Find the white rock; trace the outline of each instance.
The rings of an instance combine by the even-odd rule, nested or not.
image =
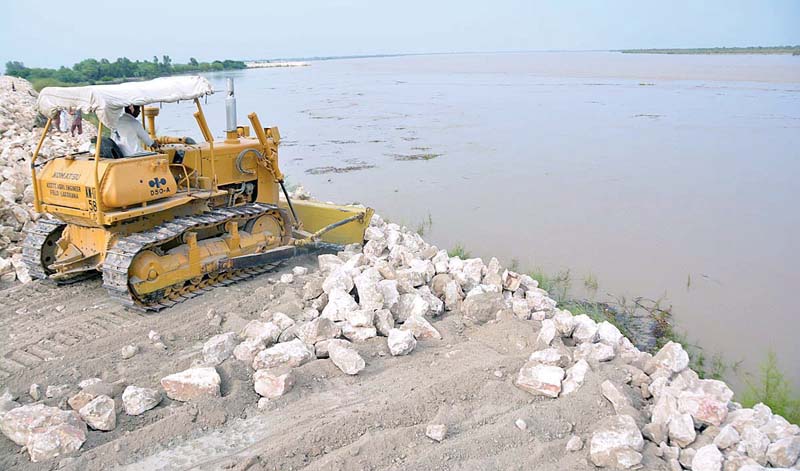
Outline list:
[[[618,415],[605,418],[593,434],[590,441],[590,459],[596,466],[628,469],[638,466],[642,460],[642,456],[640,452],[644,446],[644,440],[633,418],[627,415]]]
[[[512,271],[506,270],[502,273],[501,277],[503,289],[510,291],[516,291],[520,286],[521,282],[521,278],[519,274]]]
[[[332,271],[331,272],[322,283],[322,287],[324,292],[330,295],[334,291],[341,291],[348,293],[353,289],[354,285],[353,279],[343,266]]]
[[[18,445],[25,446],[33,462],[40,462],[77,451],[86,439],[87,428],[85,424],[80,418],[77,412],[63,410],[41,404],[33,404],[16,408],[6,413],[0,424],[0,429],[4,435]]]
[[[323,310],[321,316],[335,322],[344,321],[348,312],[358,309],[358,305],[352,297],[347,292],[337,289],[328,294],[328,301]]]
[[[532,362],[527,362],[520,370],[517,377],[516,384],[520,388],[533,394],[546,396],[554,398],[558,396],[561,391],[561,382],[565,376],[565,371],[560,367]]]
[[[442,336],[436,328],[432,326],[428,320],[419,315],[411,315],[399,329],[410,330],[416,339],[423,340],[433,339],[437,340],[441,340]]]
[[[271,322],[263,322],[259,320],[251,320],[244,328],[240,334],[241,339],[257,339],[263,341],[267,345],[271,345],[277,341],[281,333],[281,330],[278,326]]]
[[[237,335],[233,332],[230,332],[222,334],[216,335],[210,338],[204,345],[202,350],[204,362],[208,365],[218,365],[224,361],[232,355],[233,351],[237,344]]]
[[[290,284],[294,282],[294,276],[291,272],[286,274],[282,274],[280,277],[280,283],[285,284]]]
[[[447,433],[447,429],[446,425],[442,424],[429,424],[426,428],[426,436],[433,440],[437,442],[441,442],[445,438]]]
[[[719,427],[728,415],[728,404],[733,396],[733,392],[724,382],[711,379],[705,379],[693,382],[692,389],[688,389],[680,392],[678,396],[678,409],[682,412],[686,412],[692,415],[695,421],[708,425],[713,425]]]
[[[328,353],[331,360],[343,373],[350,375],[355,375],[364,369],[366,365],[364,360],[356,350],[349,346],[338,342],[329,344],[328,349]]]
[[[328,272],[342,266],[344,263],[340,258],[335,255],[331,254],[323,254],[318,256],[318,262],[320,271],[324,272]]]
[[[632,408],[632,401],[625,395],[609,380],[605,380],[601,385],[601,393],[612,405],[616,413],[619,414],[627,408]]]
[[[370,267],[354,278],[354,282],[359,298],[359,304],[363,310],[375,311],[384,307],[384,297],[379,285],[382,278],[377,269]]]
[[[619,344],[623,337],[622,333],[621,333],[617,327],[606,321],[604,321],[598,324],[598,337],[599,341],[603,343],[611,346],[616,348]]]
[[[557,335],[557,331],[555,323],[552,319],[544,319],[542,323],[541,329],[537,338],[537,345],[544,346],[549,346]]]
[[[523,431],[527,429],[527,424],[524,419],[519,418],[515,420],[515,425],[518,429]]]
[[[693,458],[691,466],[692,471],[721,471],[723,459],[723,455],[715,445],[711,444],[699,448]]]
[[[736,429],[730,425],[727,425],[722,427],[717,435],[714,439],[714,443],[718,448],[723,450],[728,448],[738,443],[740,439],[740,436]]]
[[[294,339],[294,340],[277,344],[258,353],[253,361],[253,369],[256,370],[283,367],[295,367],[300,366],[314,359],[314,353],[301,339]]]
[[[136,355],[138,351],[138,347],[134,345],[127,345],[123,347],[122,348],[120,352],[122,358],[125,359],[129,359]]]
[[[187,401],[204,396],[211,397],[219,397],[221,380],[218,373],[214,367],[200,367],[196,368],[191,368],[187,370],[167,376],[161,379],[160,383],[166,394],[169,398],[179,401]]]
[[[391,312],[387,309],[380,309],[375,312],[374,317],[374,325],[379,334],[384,336],[388,336],[390,331],[395,328],[395,322],[394,317]]]
[[[279,368],[277,369],[264,369],[255,371],[253,375],[254,389],[259,395],[268,399],[275,399],[284,395],[290,391],[294,384],[294,377],[290,368]]]
[[[571,363],[571,359],[569,355],[569,350],[563,347],[559,348],[552,347],[533,352],[529,357],[528,361],[549,365],[558,366],[563,368],[569,366]]]
[[[571,452],[575,452],[581,450],[583,447],[583,441],[580,437],[576,435],[572,435],[568,441],[566,445],[566,451]]]
[[[122,396],[122,401],[126,414],[134,416],[139,415],[155,407],[161,402],[162,398],[161,392],[157,390],[129,385],[124,389]]]
[[[320,317],[301,325],[294,331],[297,338],[307,345],[313,345],[323,340],[335,338],[341,336],[341,328],[328,318]]]
[[[573,315],[569,311],[561,310],[557,310],[554,315],[552,319],[555,323],[556,327],[558,331],[561,336],[566,337],[572,336],[573,331],[575,327],[575,321]]]
[[[49,398],[58,398],[62,397],[68,393],[72,388],[72,386],[68,384],[64,384],[62,385],[49,385],[46,389],[45,395]]]
[[[512,312],[520,319],[525,320],[530,319],[531,313],[530,309],[526,300],[522,298],[513,298],[511,302]]]
[[[415,292],[400,295],[397,309],[397,313],[395,317],[398,322],[405,322],[410,316],[423,316],[427,314],[429,310],[429,305],[419,293]]]
[[[561,394],[562,396],[570,394],[578,390],[584,382],[586,373],[590,370],[589,364],[585,360],[580,359],[571,367],[566,370],[566,376],[562,384],[562,389]]]
[[[444,290],[444,301],[446,310],[451,311],[459,308],[464,297],[464,294],[461,287],[457,281],[453,280],[446,284]]]
[[[682,448],[685,448],[695,440],[696,434],[694,427],[694,423],[690,414],[684,413],[673,417],[669,422],[668,427],[669,436],[671,443],[675,444]]]
[[[342,335],[349,340],[356,342],[363,342],[369,339],[377,336],[377,330],[374,326],[370,327],[360,327],[354,326],[345,321],[341,326],[342,330]]]
[[[767,463],[767,451],[770,444],[770,441],[767,435],[756,428],[752,426],[748,426],[741,434],[741,438],[740,442],[743,446],[748,456],[764,467]]]
[[[276,312],[272,314],[270,321],[278,327],[282,332],[291,327],[296,323],[292,318],[281,312]]]
[[[346,322],[355,327],[374,327],[374,323],[375,311],[371,309],[365,309],[361,309],[355,310],[348,313],[346,317]]]
[[[266,348],[264,341],[258,338],[244,340],[236,346],[233,351],[233,356],[238,360],[244,362],[249,365],[252,364],[253,360],[258,353]]]
[[[383,304],[382,308],[388,310],[394,314],[396,314],[400,295],[398,291],[398,284],[396,280],[391,280],[385,279],[378,282],[378,287],[383,299]]]
[[[390,353],[394,356],[407,355],[416,347],[417,342],[413,334],[410,330],[403,330],[394,328],[389,331],[387,342]]]
[[[78,383],[78,387],[81,389],[84,389],[91,386],[102,382],[102,379],[98,378],[88,378],[84,380],[83,380]]]
[[[689,365],[689,358],[687,353],[680,344],[670,341],[660,349],[657,354],[646,363],[644,370],[647,374],[651,375],[659,368],[671,373],[679,373]]]
[[[776,467],[781,467],[788,468],[797,462],[800,455],[800,435],[780,439],[769,445],[766,455],[769,463]]]
[[[116,426],[116,420],[115,403],[113,399],[105,395],[99,395],[79,410],[80,417],[93,429],[104,431],[112,431]]]
[[[580,343],[592,343],[597,339],[598,327],[596,322],[585,314],[581,314],[573,317],[575,326],[571,337]]]
[[[295,266],[292,271],[293,275],[298,276],[303,276],[307,274],[309,270],[305,267],[299,266]]]
[[[445,250],[439,250],[432,260],[436,273],[447,273],[449,270],[449,258]]]

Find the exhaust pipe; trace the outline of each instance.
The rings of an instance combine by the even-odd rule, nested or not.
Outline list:
[[[231,132],[237,132],[237,122],[236,101],[234,93],[234,82],[233,78],[227,78],[227,95],[225,100],[226,114],[226,131]]]

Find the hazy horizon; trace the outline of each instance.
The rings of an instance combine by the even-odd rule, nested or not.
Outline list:
[[[436,3],[411,0],[398,4],[374,4],[365,0],[337,0],[270,7],[254,0],[242,0],[235,9],[198,6],[195,1],[179,0],[167,4],[151,0],[93,8],[62,1],[44,0],[35,4],[11,1],[0,18],[0,65],[15,59],[30,67],[70,66],[86,58],[149,60],[154,56],[168,55],[176,62],[186,63],[191,56],[203,61],[219,59],[253,59],[409,54],[612,50],[629,49],[774,46],[800,45],[800,3],[791,0],[755,1],[751,0],[695,2],[684,0],[667,3],[624,0],[609,4],[581,0],[567,4],[540,1],[506,0],[491,3],[444,1]]]

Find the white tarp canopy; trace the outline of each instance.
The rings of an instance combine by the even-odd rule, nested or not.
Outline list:
[[[177,76],[158,78],[153,80],[109,85],[98,85],[79,87],[46,87],[39,94],[37,105],[40,112],[49,118],[62,109],[79,108],[85,113],[95,112],[104,126],[115,128],[127,105],[144,105],[162,102],[174,102],[198,98],[214,93],[211,84],[202,76]]]

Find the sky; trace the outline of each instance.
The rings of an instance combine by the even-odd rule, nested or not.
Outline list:
[[[394,1],[362,0],[300,0],[280,2],[252,0],[206,3],[201,0],[121,1],[50,0],[24,1],[11,0],[4,5],[0,17],[0,64],[16,59],[31,67],[53,67],[71,65],[87,57],[145,59],[168,54],[176,62],[187,62],[190,56],[199,60],[275,58],[400,53],[517,51],[522,50],[596,50],[601,49],[800,45],[800,0],[616,0],[554,0],[550,1],[524,0],[412,0]]]

